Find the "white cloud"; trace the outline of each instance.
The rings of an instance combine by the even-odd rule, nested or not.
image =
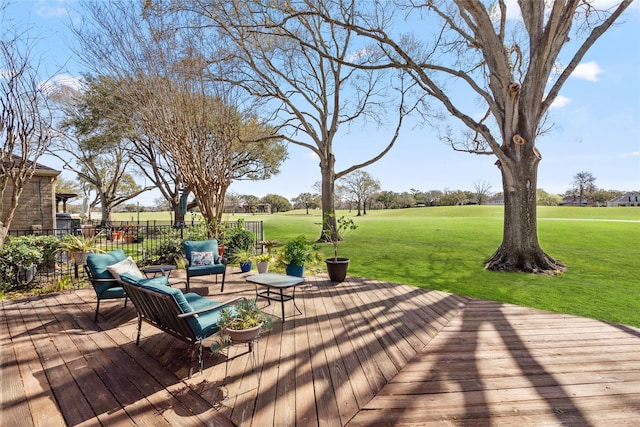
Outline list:
[[[316,153],[310,150],[304,154],[304,158],[315,161],[317,161],[319,158]]]
[[[623,158],[635,156],[640,156],[640,151],[635,151],[637,152],[625,153],[624,153],[619,156]]]
[[[571,102],[571,99],[567,97],[560,95],[558,95],[552,103],[550,107],[551,108],[561,108],[565,106]]]
[[[592,62],[582,63],[578,65],[571,75],[573,77],[595,82],[598,81],[598,75],[603,72],[603,71],[595,61],[590,61]]]
[[[51,89],[58,87],[67,87],[74,90],[78,91],[81,89],[83,82],[82,78],[72,76],[68,74],[59,74],[46,81],[43,85],[44,90],[48,92]]]
[[[36,14],[42,18],[47,19],[69,16],[67,5],[75,1],[58,0],[54,1],[43,0],[39,0],[37,4],[36,9]]]

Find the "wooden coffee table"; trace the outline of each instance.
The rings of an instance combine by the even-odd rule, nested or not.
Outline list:
[[[267,299],[270,305],[270,301],[277,301],[281,302],[282,317],[282,321],[285,322],[285,312],[284,303],[289,300],[293,301],[294,307],[301,315],[302,313],[295,303],[295,287],[305,282],[303,278],[295,276],[284,275],[275,273],[264,273],[249,276],[245,279],[249,282],[266,288],[266,290],[260,291],[256,287],[256,299],[261,298]],[[285,294],[284,289],[293,288],[291,294]]]

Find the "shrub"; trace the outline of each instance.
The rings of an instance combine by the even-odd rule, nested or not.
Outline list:
[[[14,238],[8,237],[4,244],[0,249],[0,280],[3,291],[7,291],[13,287],[28,281],[26,271],[33,268],[37,269],[37,265],[42,265],[44,260],[42,249],[33,243],[33,236],[23,236]]]
[[[55,269],[55,265],[58,253],[59,239],[54,235],[40,236],[31,235],[29,236],[23,236],[23,237],[27,244],[32,245],[41,250],[43,259],[41,263],[36,266],[39,272],[52,271]]]
[[[183,258],[182,241],[179,237],[170,237],[160,241],[157,246],[153,248],[149,256],[148,260],[150,264],[177,264],[179,259]]]
[[[225,240],[230,260],[234,258],[235,254],[252,250],[255,243],[255,234],[250,231],[245,229],[243,220],[238,220],[234,227],[225,230]]]
[[[199,241],[208,239],[209,228],[206,223],[207,222],[203,221],[184,229],[184,240],[194,240]]]

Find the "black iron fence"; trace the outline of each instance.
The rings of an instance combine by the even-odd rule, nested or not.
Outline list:
[[[66,223],[64,228],[29,230],[14,230],[9,232],[9,236],[46,235],[61,238],[66,234],[88,237],[96,236],[97,247],[103,251],[121,249],[140,264],[147,264],[154,263],[164,252],[179,251],[183,240],[202,240],[206,238],[204,224],[192,222],[178,227],[173,226],[169,221],[155,221],[113,221],[107,226],[96,223],[82,225],[72,222]],[[61,252],[56,254],[55,263],[49,262],[47,267],[41,266],[34,271],[35,279],[52,281],[66,276],[71,279],[82,279],[84,275],[83,268],[76,265],[68,252]],[[224,228],[232,228],[240,226],[252,232],[255,237],[255,243],[256,253],[262,253],[263,247],[258,243],[264,240],[263,221],[230,221],[220,224]]]

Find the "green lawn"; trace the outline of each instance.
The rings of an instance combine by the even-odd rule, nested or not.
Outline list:
[[[640,276],[637,271],[640,258],[640,208],[539,207],[538,212],[539,241],[547,253],[568,265],[566,274],[553,277],[522,274],[488,272],[483,269],[484,262],[500,244],[502,229],[502,208],[490,206],[464,206],[378,211],[371,211],[364,217],[354,218],[359,228],[350,233],[340,245],[339,255],[351,258],[350,275],[406,284],[464,295],[611,321],[640,327]],[[299,234],[305,234],[311,239],[319,238],[321,217],[319,210],[307,215],[303,210],[273,215],[246,215],[246,220],[260,220],[264,221],[265,237],[283,242]],[[326,244],[322,251],[328,255],[332,249]],[[242,216],[237,215],[225,219],[234,220]],[[354,213],[340,212],[349,216]]]

